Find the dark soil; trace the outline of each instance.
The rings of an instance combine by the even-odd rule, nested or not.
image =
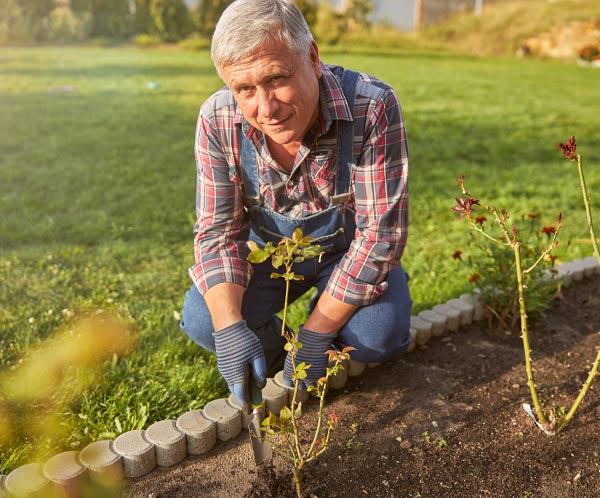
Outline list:
[[[444,338],[434,338],[427,347],[367,371],[360,377],[350,379],[344,391],[333,392],[325,410],[339,414],[340,423],[334,434],[332,447],[318,462],[307,467],[305,474],[305,493],[319,498],[354,497],[505,497],[594,498],[600,496],[600,386],[597,379],[569,427],[560,436],[546,436],[523,411],[522,404],[530,401],[519,333],[490,328],[486,322],[480,322]],[[544,319],[530,323],[532,355],[540,397],[547,409],[569,407],[587,376],[600,342],[600,279],[597,275],[564,290],[552,303]],[[256,469],[247,436],[242,435],[233,441],[218,444],[206,457],[189,458],[175,468],[160,469],[129,484],[127,498],[213,497],[218,498],[267,497],[282,498],[295,497],[289,468],[283,459],[276,456],[273,469]],[[314,402],[305,417],[314,421]]]

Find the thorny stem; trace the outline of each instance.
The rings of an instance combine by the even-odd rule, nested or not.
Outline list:
[[[546,420],[539,399],[534,379],[531,357],[531,351],[529,342],[527,318],[526,311],[524,293],[523,278],[521,258],[520,247],[520,243],[515,243],[513,247],[515,258],[518,289],[520,315],[521,321],[521,335],[523,344],[526,370],[528,380],[528,384],[535,409],[540,424],[545,424]]]
[[[590,205],[590,197],[586,185],[584,177],[581,155],[577,154],[577,162],[581,188],[586,212],[587,220],[590,232],[590,236],[594,251],[594,253],[599,263],[600,263],[600,251],[593,226],[592,215]]]
[[[580,391],[571,408],[567,414],[562,421],[560,425],[556,431],[556,434],[560,433],[568,424],[571,420],[579,407],[598,372],[600,364],[600,349],[598,349],[596,358],[589,373],[587,378]]]

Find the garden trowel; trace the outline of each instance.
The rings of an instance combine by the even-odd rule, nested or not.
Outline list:
[[[272,458],[272,451],[271,444],[267,440],[263,438],[261,431],[262,414],[262,410],[264,403],[261,390],[256,384],[251,374],[249,379],[250,393],[250,397],[252,416],[249,427],[250,438],[256,465],[261,465]]]

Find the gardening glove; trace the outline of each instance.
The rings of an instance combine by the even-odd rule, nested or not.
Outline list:
[[[227,383],[229,390],[235,395],[244,411],[249,412],[250,405],[249,384],[249,376],[252,375],[257,386],[261,389],[266,385],[266,362],[262,346],[256,335],[248,327],[244,319],[213,334],[215,341],[218,369]]]
[[[325,376],[328,363],[328,356],[325,354],[327,350],[332,349],[332,342],[338,334],[319,334],[300,326],[297,339],[302,344],[302,348],[296,350],[296,365],[303,362],[311,366],[306,371],[308,377],[299,380],[299,388],[304,389],[317,383],[318,379]],[[283,372],[283,377],[284,383],[290,387],[293,386],[292,375],[293,371],[291,357],[290,353],[287,354]]]

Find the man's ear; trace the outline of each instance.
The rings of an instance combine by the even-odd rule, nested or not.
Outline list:
[[[314,72],[317,78],[320,78],[322,74],[320,63],[318,47],[317,43],[313,40],[311,44],[309,55],[309,59]]]

